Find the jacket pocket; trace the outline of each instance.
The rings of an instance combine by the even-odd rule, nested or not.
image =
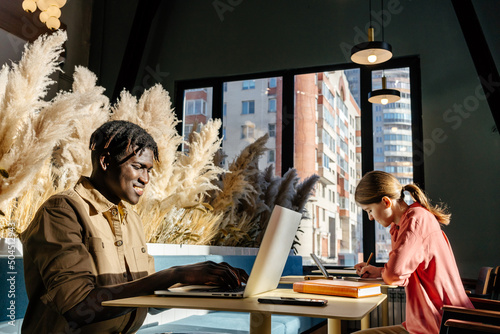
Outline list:
[[[143,276],[147,275],[149,266],[149,256],[147,250],[147,245],[137,247],[133,247],[133,251],[135,260],[135,268],[131,268],[131,271],[134,271],[142,276]]]

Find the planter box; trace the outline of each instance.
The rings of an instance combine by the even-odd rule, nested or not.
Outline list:
[[[154,256],[159,255],[256,255],[258,251],[258,248],[234,247],[220,246],[193,245],[149,243],[147,245],[149,254]]]
[[[17,238],[0,238],[0,256],[22,256],[23,254],[23,250],[21,241]]]

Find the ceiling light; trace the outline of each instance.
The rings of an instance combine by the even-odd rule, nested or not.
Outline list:
[[[46,11],[50,5],[50,3],[46,0],[38,0],[36,1],[38,8],[42,11]]]
[[[372,103],[374,103],[386,105],[386,104],[395,102],[399,100],[400,100],[400,91],[395,89],[387,89],[386,86],[386,77],[382,75],[382,89],[375,90],[370,92],[368,95],[368,101]]]
[[[60,26],[60,22],[58,18],[52,16],[48,18],[46,24],[47,27],[52,30],[57,30]]]
[[[369,0],[369,6],[370,26],[368,30],[368,42],[363,42],[356,45],[351,49],[351,60],[356,63],[363,65],[373,65],[382,63],[387,61],[392,58],[392,48],[390,44],[384,41],[384,27],[383,22],[381,22],[382,32],[382,41],[374,41],[374,28],[372,27],[371,0]],[[383,10],[383,0],[381,0],[381,6]]]
[[[42,23],[46,23],[49,17],[50,17],[46,11],[42,11],[41,13],[40,11],[39,18]]]
[[[47,14],[51,17],[59,18],[61,15],[61,10],[56,6],[53,5],[49,6],[47,10],[46,9]]]
[[[24,0],[22,4],[22,8],[27,12],[34,13],[37,9],[41,9],[40,10],[39,18],[42,23],[45,23],[48,29],[55,30],[59,29],[61,23],[59,19],[61,15],[61,8],[66,4],[66,0]]]
[[[37,6],[35,2],[36,1],[30,0],[24,0],[22,4],[22,6],[23,10],[27,12],[32,13],[37,10]]]

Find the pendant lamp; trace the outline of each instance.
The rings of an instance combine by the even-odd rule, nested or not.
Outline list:
[[[32,13],[39,9],[40,10],[39,18],[42,23],[45,23],[48,29],[55,30],[59,29],[60,25],[59,19],[61,15],[61,8],[65,5],[67,0],[24,0],[22,3],[22,8],[27,12]]]
[[[382,89],[371,91],[368,95],[368,101],[372,103],[381,104],[385,105],[389,103],[393,103],[401,99],[401,94],[399,90],[393,89],[386,89],[386,78],[384,74],[382,77]]]
[[[372,21],[371,0],[369,0],[369,16],[370,26],[368,30],[368,42],[363,42],[352,47],[351,52],[351,60],[355,63],[363,65],[373,65],[382,63],[387,61],[392,58],[392,48],[390,44],[384,41],[384,29],[383,22],[381,22],[382,32],[382,41],[374,41],[374,29],[372,25]],[[381,6],[383,10],[383,0],[381,0]]]

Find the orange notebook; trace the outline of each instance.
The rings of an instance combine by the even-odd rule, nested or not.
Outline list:
[[[373,296],[381,294],[381,284],[375,283],[358,282],[339,279],[330,280],[324,279],[320,279],[316,280],[312,280],[297,282],[293,283],[293,291],[302,293],[319,294],[338,296],[353,297],[355,298]]]

